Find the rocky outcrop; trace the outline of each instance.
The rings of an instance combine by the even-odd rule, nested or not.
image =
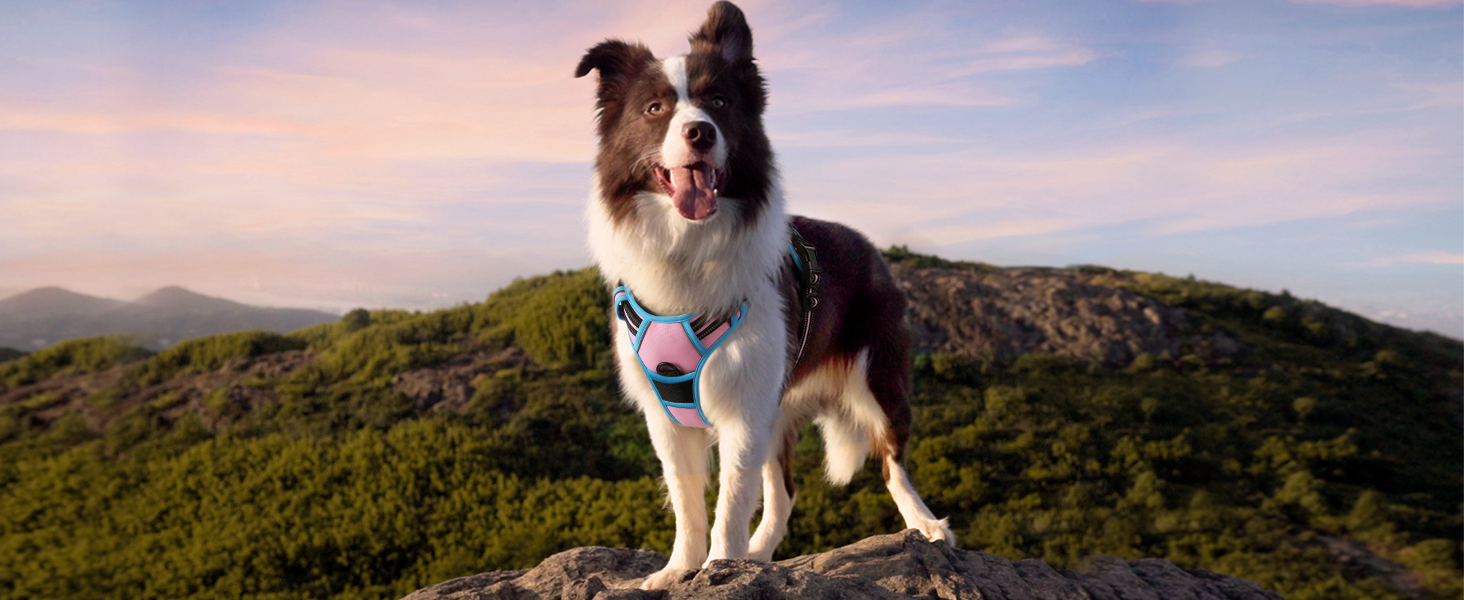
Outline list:
[[[445,410],[460,411],[466,408],[473,397],[481,379],[502,369],[527,366],[533,362],[521,348],[512,346],[502,349],[478,348],[455,356],[443,363],[398,374],[392,380],[393,389],[403,394],[420,410]]]
[[[1108,365],[1128,365],[1138,354],[1178,353],[1187,323],[1184,311],[1121,287],[1099,284],[1075,270],[1039,268],[921,268],[897,264],[892,268],[895,278],[910,300],[909,316],[919,353],[948,353],[979,361],[1008,365],[1020,355],[1032,353],[1048,354],[1083,362],[1095,360]],[[1220,340],[1225,352],[1239,351],[1232,341]]]
[[[1278,600],[1282,598],[1248,581],[1201,570],[1184,570],[1167,561],[1155,559],[1129,561],[1107,556],[1092,557],[1080,571],[1055,570],[1040,560],[1011,561],[992,554],[952,548],[943,542],[931,543],[913,529],[900,533],[874,537],[827,552],[770,563],[743,560],[716,561],[706,569],[690,572],[663,592],[645,592],[636,588],[643,579],[665,565],[667,558],[654,551],[596,547],[577,548],[552,556],[533,569],[487,573],[455,579],[417,591],[403,600],[502,600],[723,599],[864,599],[937,598],[953,600]]]

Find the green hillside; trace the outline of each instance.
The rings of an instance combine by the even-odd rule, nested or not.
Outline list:
[[[285,334],[248,332],[188,340],[156,355],[111,337],[73,341],[0,363],[0,598],[393,598],[454,576],[530,566],[556,551],[583,545],[646,547],[668,553],[673,533],[643,421],[619,399],[607,347],[608,294],[591,269],[518,281],[481,303],[428,313],[352,311],[339,321]],[[947,515],[963,546],[1073,568],[1088,553],[1158,557],[1251,579],[1294,600],[1349,598],[1459,598],[1464,473],[1460,341],[1381,326],[1313,303],[1205,282],[1087,267],[1084,275],[1185,309],[1196,333],[1223,331],[1253,350],[1230,359],[1144,354],[1122,369],[1030,354],[1005,367],[947,355],[916,357],[916,430],[909,459],[913,479],[937,515]],[[903,526],[873,465],[842,489],[821,481],[819,437],[810,430],[797,452],[798,500],[779,558],[819,551]],[[469,362],[482,368],[460,408],[444,409],[403,392],[403,384]],[[989,268],[894,251],[893,261],[954,269]]]

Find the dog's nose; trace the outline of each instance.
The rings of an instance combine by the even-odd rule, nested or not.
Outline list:
[[[716,143],[716,129],[711,123],[704,121],[692,121],[683,125],[682,132],[688,144],[698,151],[706,152]]]

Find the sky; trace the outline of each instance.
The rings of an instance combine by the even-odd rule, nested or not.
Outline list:
[[[778,157],[790,212],[852,224],[878,244],[1006,266],[1095,264],[1199,278],[1315,299],[1380,321],[1464,338],[1464,11],[1459,0],[1140,0],[900,2],[757,1],[740,2],[754,30],[755,53],[771,88],[765,123]],[[4,0],[0,13],[0,298],[45,284],[125,300],[170,284],[255,304],[345,310],[358,306],[428,309],[478,301],[514,278],[589,265],[583,215],[593,154],[593,77],[572,78],[584,50],[608,36],[642,41],[661,57],[683,53],[709,2],[131,1]]]

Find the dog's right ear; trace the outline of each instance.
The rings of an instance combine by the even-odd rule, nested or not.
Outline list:
[[[597,94],[597,120],[601,137],[609,133],[619,119],[620,108],[629,81],[654,62],[654,55],[645,46],[612,39],[603,42],[589,49],[576,68],[575,77],[583,77],[593,69],[599,72]]]
[[[654,60],[651,52],[645,46],[612,39],[604,41],[588,50],[576,68],[575,77],[583,77],[593,70],[598,70],[601,81],[610,80],[625,80],[630,74],[642,69],[647,62]]]

